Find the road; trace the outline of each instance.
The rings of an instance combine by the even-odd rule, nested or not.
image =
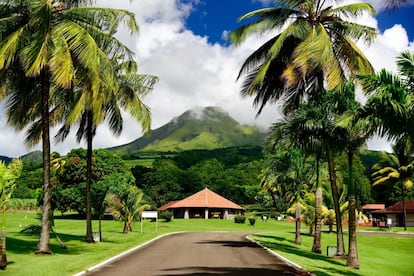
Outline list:
[[[248,241],[245,237],[248,233],[218,232],[211,232],[207,233],[180,233],[164,237],[149,244],[114,262],[101,267],[94,271],[86,273],[94,276],[135,275],[139,276],[170,275],[219,275],[236,276],[287,275],[307,275],[296,270],[296,269],[277,257],[269,253],[264,249],[252,242]]]

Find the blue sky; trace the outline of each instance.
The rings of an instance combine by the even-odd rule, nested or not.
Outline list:
[[[222,38],[223,33],[230,32],[238,27],[237,18],[250,11],[262,7],[262,3],[269,3],[270,0],[112,0],[97,0],[97,6],[127,9],[134,13],[140,28],[139,34],[132,36],[127,32],[122,30],[117,34],[118,38],[134,51],[140,73],[158,76],[160,80],[156,85],[154,91],[142,100],[150,107],[152,114],[152,128],[156,129],[189,109],[198,110],[202,107],[211,106],[218,106],[242,124],[254,124],[266,129],[280,118],[277,105],[267,105],[258,118],[251,98],[241,98],[240,93],[240,82],[236,82],[238,71],[247,56],[269,39],[269,35],[252,37],[237,47],[228,44]],[[411,17],[414,13],[414,0],[408,0],[412,5],[392,13],[381,12],[377,17],[364,16],[360,19],[364,24],[374,27],[379,27],[379,35],[371,45],[357,43],[377,71],[384,68],[395,72],[395,58],[400,52],[408,50],[414,52],[413,26]],[[28,149],[24,144],[25,133],[15,131],[5,123],[3,110],[5,105],[0,104],[0,154],[13,157],[22,155],[32,150],[40,149],[40,145]],[[113,136],[105,125],[99,126],[94,141],[94,148],[111,147],[127,143],[142,136],[140,125],[125,114],[123,132],[119,137]],[[77,143],[74,134],[70,134],[66,142],[57,144],[52,142],[52,150],[65,154],[71,149],[86,146]],[[389,149],[389,143],[374,138],[368,145],[371,149]],[[384,0],[369,0],[379,12]],[[355,0],[344,0],[344,4],[353,2]],[[360,92],[359,100],[365,100]]]

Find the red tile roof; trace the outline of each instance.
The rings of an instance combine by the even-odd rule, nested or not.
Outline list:
[[[159,211],[164,211],[169,209],[171,205],[172,205],[178,202],[180,200],[175,200],[177,201],[172,201],[166,204],[161,206],[161,207],[158,208]]]
[[[381,210],[374,211],[371,213],[380,214],[390,214],[403,213],[403,205],[401,200],[400,202]],[[410,214],[414,214],[414,200],[406,200],[405,203],[406,212]]]
[[[385,204],[366,204],[362,206],[362,209],[365,210],[378,210],[383,209],[385,208]]]
[[[190,207],[197,208],[215,208],[238,209],[245,209],[240,206],[229,200],[206,188],[182,200],[174,202],[171,202],[159,208],[160,211],[176,208],[192,208]],[[163,208],[163,210],[160,209]]]

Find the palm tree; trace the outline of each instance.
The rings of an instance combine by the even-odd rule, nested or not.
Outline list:
[[[370,43],[376,35],[376,29],[348,21],[366,12],[374,14],[375,12],[372,6],[366,3],[358,3],[335,7],[336,2],[323,0],[281,0],[275,2],[275,7],[265,8],[250,12],[240,17],[238,21],[250,20],[250,22],[240,27],[231,33],[229,37],[233,44],[240,45],[246,38],[255,34],[277,33],[255,51],[246,59],[239,72],[238,79],[245,76],[241,91],[242,96],[255,96],[254,105],[259,107],[258,115],[266,103],[279,101],[283,104],[285,112],[295,110],[298,104],[309,94],[318,93],[324,86],[325,81],[328,89],[332,89],[345,82],[349,76],[353,76],[358,73],[370,73],[374,71],[370,63],[353,41],[361,39]]]
[[[121,10],[84,7],[82,5],[92,2],[87,0],[54,2],[49,0],[11,0],[2,2],[0,6],[1,21],[0,34],[0,71],[3,78],[9,77],[6,73],[17,67],[21,69],[24,74],[31,82],[33,89],[39,92],[34,94],[39,96],[33,99],[33,109],[41,114],[41,132],[43,155],[43,174],[44,190],[41,233],[36,253],[50,254],[50,228],[51,198],[50,171],[50,136],[49,132],[50,116],[50,95],[62,88],[71,88],[77,69],[81,67],[85,69],[95,90],[103,83],[111,84],[113,80],[113,70],[108,56],[98,46],[97,41],[105,41],[115,50],[120,48],[118,43],[106,30],[115,30],[120,22],[126,22],[132,30],[138,29],[133,14],[127,11]],[[21,130],[39,114],[31,113],[26,116],[15,116],[10,104],[8,111],[9,122]],[[8,78],[7,81],[2,82],[3,90],[5,85],[12,87],[13,79]],[[13,92],[25,93],[20,87],[14,86],[18,89]],[[107,76],[103,81],[102,75]],[[34,102],[36,98],[39,102]]]
[[[314,176],[314,168],[309,162],[303,152],[296,148],[282,142],[283,138],[288,143],[287,137],[285,131],[287,126],[281,123],[273,126],[273,130],[266,140],[264,145],[264,149],[268,154],[272,154],[269,159],[265,168],[262,172],[262,186],[265,191],[271,191],[281,197],[286,203],[295,205],[295,244],[301,244],[301,238],[300,234],[301,224],[301,201],[306,192],[311,190],[312,179]]]
[[[344,130],[343,139],[348,162],[348,191],[349,213],[348,225],[349,229],[348,256],[346,265],[353,268],[358,269],[359,267],[359,262],[357,250],[356,229],[356,214],[357,210],[356,205],[356,187],[353,174],[353,160],[355,152],[361,147],[372,134],[371,130],[372,130],[369,120],[361,118],[357,112],[361,112],[361,104],[355,100],[355,86],[353,82],[349,82],[341,87],[337,92],[340,98],[338,102],[340,102],[342,106],[338,111],[346,114],[346,117],[351,118],[350,123],[346,124],[346,119],[340,120],[336,126]]]
[[[412,153],[412,148],[407,147],[406,141],[400,140],[393,146],[394,154],[382,153],[381,159],[378,163],[374,164],[372,168],[374,171],[371,176],[373,186],[378,185],[391,183],[395,185],[400,184],[403,207],[403,216],[404,230],[408,229],[407,228],[406,216],[405,195],[405,189],[411,189],[413,185],[412,177],[414,176],[414,161],[409,161],[408,159],[409,153]]]
[[[371,126],[380,136],[385,137],[391,141],[397,141],[401,139],[408,139],[413,145],[414,141],[414,106],[411,104],[414,100],[414,95],[411,88],[414,87],[414,54],[407,51],[401,53],[397,58],[397,63],[398,73],[394,74],[384,69],[375,74],[360,75],[356,77],[360,80],[362,87],[368,98],[363,110],[358,117],[367,118],[371,121]]]
[[[79,89],[74,88],[73,98],[68,102],[67,113],[64,117],[65,121],[57,136],[60,141],[64,140],[68,134],[73,124],[78,123],[79,127],[77,131],[77,136],[78,142],[85,138],[87,145],[87,180],[86,191],[87,197],[86,212],[87,222],[86,241],[93,242],[92,232],[91,209],[92,162],[93,141],[98,125],[107,119],[111,130],[115,135],[119,135],[122,131],[122,127],[123,123],[121,109],[127,110],[141,125],[142,129],[146,132],[150,132],[150,127],[151,117],[149,108],[143,103],[140,97],[144,96],[151,91],[154,85],[158,79],[154,76],[141,74],[137,74],[137,66],[135,62],[130,60],[123,60],[119,55],[112,59],[113,68],[115,69],[115,77],[116,85],[114,90],[109,87],[105,87],[100,91],[94,91],[88,83],[88,77],[80,85]]]
[[[132,231],[132,225],[135,221],[141,217],[142,213],[145,209],[149,209],[151,206],[147,204],[142,204],[143,192],[136,187],[132,185],[125,194],[120,195],[116,195],[112,194],[107,197],[107,202],[110,208],[112,215],[117,219],[124,222],[123,234]]]
[[[6,245],[6,216],[7,204],[15,188],[15,180],[20,176],[22,169],[22,163],[20,159],[15,159],[7,166],[2,160],[0,163],[0,205],[2,212],[2,222],[0,242],[0,269],[4,270],[7,266]]]

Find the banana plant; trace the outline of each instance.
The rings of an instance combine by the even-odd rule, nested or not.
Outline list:
[[[14,159],[8,166],[4,162],[0,162],[0,205],[2,212],[1,234],[0,241],[0,269],[4,270],[7,266],[6,245],[6,216],[7,204],[11,197],[16,185],[16,179],[20,176],[22,169],[22,162],[18,159]]]

